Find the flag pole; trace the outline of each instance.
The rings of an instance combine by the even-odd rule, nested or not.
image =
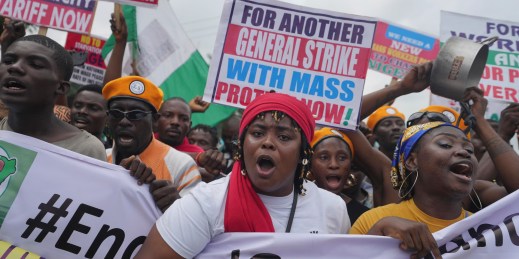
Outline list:
[[[122,9],[121,4],[117,3],[115,3],[114,6],[114,17],[116,25],[116,29],[119,30],[120,30],[120,25],[121,27],[120,20],[120,15],[122,11]]]
[[[38,33],[39,35],[46,36],[46,35],[48,31],[48,27],[43,26],[39,26]]]

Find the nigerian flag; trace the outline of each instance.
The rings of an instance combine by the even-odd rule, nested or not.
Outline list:
[[[156,84],[163,90],[165,99],[173,97],[181,97],[188,101],[197,95],[203,96],[208,73],[208,65],[187,36],[176,18],[168,1],[159,1],[158,7],[153,9],[133,6],[123,6],[123,11],[128,29],[128,43],[123,64],[123,74],[130,74],[132,70],[132,56],[136,61],[135,66],[140,75],[149,79]],[[204,113],[194,113],[192,117],[193,125],[201,123],[213,126],[230,116],[237,109],[212,103],[208,110]],[[112,50],[116,41],[112,35],[107,41],[102,52],[104,59],[108,62]]]

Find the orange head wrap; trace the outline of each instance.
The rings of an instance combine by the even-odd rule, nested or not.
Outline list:
[[[389,117],[396,117],[400,118],[405,121],[405,115],[392,106],[383,106],[379,108],[369,116],[367,123],[368,128],[372,130],[374,130],[378,123],[382,120]]]
[[[107,100],[109,106],[110,101],[116,98],[130,98],[139,100],[147,103],[157,111],[159,110],[161,105],[163,101],[163,93],[161,89],[154,84],[149,80],[145,78],[137,76],[126,76],[111,81],[107,83],[104,87],[102,91],[103,97]]]
[[[331,128],[328,127],[324,127],[320,129],[315,131],[313,139],[310,145],[313,149],[317,145],[322,141],[328,138],[334,137],[342,140],[346,143],[349,148],[351,152],[351,157],[353,160],[354,154],[354,148],[352,143],[348,136],[342,132],[338,130]]]
[[[466,131],[467,125],[465,125],[465,121],[461,118],[459,113],[453,109],[445,106],[436,105],[432,105],[418,111],[421,112],[439,113],[444,115],[449,119],[450,123],[456,126],[458,119],[460,119],[460,121],[459,125],[457,125],[462,131]]]

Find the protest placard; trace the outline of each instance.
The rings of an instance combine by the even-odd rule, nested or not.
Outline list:
[[[275,1],[258,2],[246,0],[228,0],[225,4],[203,100],[243,108],[257,96],[272,91],[289,94],[305,102],[313,113],[317,123],[328,126],[354,129],[357,124],[365,77],[367,72],[369,55],[376,25],[375,19],[293,5]]]
[[[424,63],[434,60],[439,52],[440,46],[439,40],[434,37],[409,29],[382,21],[378,21],[376,30],[369,64],[370,69],[398,78],[403,78],[412,67]]]
[[[148,186],[138,186],[135,180],[122,167],[106,163],[50,144],[34,138],[7,131],[0,131],[0,240],[46,258],[131,258],[140,248],[153,224],[161,214],[150,195]],[[13,258],[6,255],[17,249],[8,246],[7,251],[0,251],[4,258]],[[0,249],[6,246],[0,242]]]
[[[103,85],[103,82],[106,66],[101,54],[102,49],[105,43],[105,40],[97,37],[72,33],[68,33],[65,45],[65,49],[81,52],[86,51],[88,54],[84,65],[80,66],[75,66],[72,76],[70,80],[72,82],[81,85],[94,84]]]
[[[97,1],[93,0],[80,0],[76,1],[62,0],[34,0],[30,1],[22,0],[2,0],[0,3],[0,15],[27,22],[33,24],[68,31],[86,34],[90,33],[94,17],[95,8]]]
[[[499,38],[490,48],[486,66],[480,82],[479,87],[483,90],[485,98],[491,101],[509,102],[519,103],[519,23],[512,22],[448,12],[442,10],[441,17],[441,27],[440,41],[445,42],[452,36],[456,36],[466,38],[477,42],[481,42],[486,39],[493,36],[498,36]]]

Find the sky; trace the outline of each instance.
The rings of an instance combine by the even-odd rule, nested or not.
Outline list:
[[[434,36],[438,36],[440,28],[440,11],[442,10],[515,22],[519,22],[519,1],[515,0],[381,0],[282,0],[285,2],[327,10],[377,18]],[[170,0],[171,5],[184,29],[206,60],[212,53],[224,0]],[[412,94],[398,98],[393,105],[407,116],[429,104],[429,90],[423,92]],[[113,3],[100,1],[98,7],[91,34],[107,38],[111,34],[108,21],[113,10]],[[382,88],[391,81],[390,77],[374,71],[368,70],[367,78],[365,83],[364,94],[372,92]],[[62,43],[65,41],[65,33],[51,30],[48,35]]]

